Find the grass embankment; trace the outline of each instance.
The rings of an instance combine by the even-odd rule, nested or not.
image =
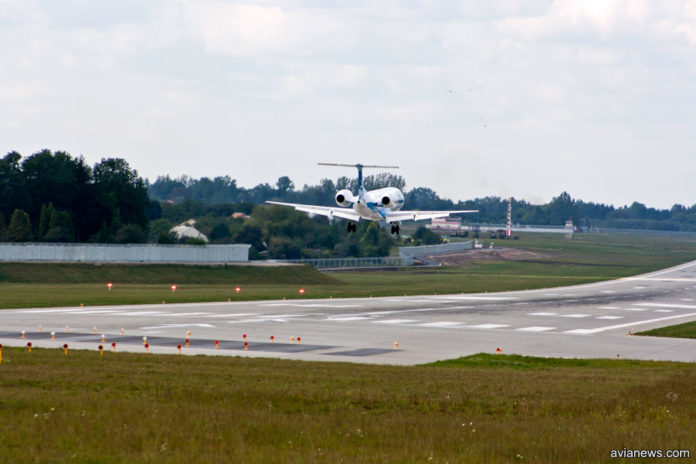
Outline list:
[[[577,235],[570,241],[556,234],[526,234],[520,240],[494,241],[497,246],[517,247],[543,254],[544,258],[523,262],[482,260],[464,268],[406,268],[389,271],[370,271],[323,274],[305,266],[278,267],[234,266],[143,265],[27,263],[0,263],[0,308],[112,304],[211,301],[300,298],[353,297],[484,292],[541,288],[589,283],[644,273],[696,259],[696,239],[607,235]],[[114,283],[113,291],[107,291],[105,284],[110,281]],[[171,284],[177,284],[177,292],[169,290]],[[234,290],[238,285],[243,288],[238,296]],[[300,288],[307,290],[303,296],[297,292]]]
[[[565,360],[479,355],[442,364],[452,367],[408,367],[299,362],[265,359],[171,356],[86,352],[38,349],[33,352],[5,348],[0,373],[0,419],[2,434],[0,462],[477,462],[622,462],[610,459],[611,449],[693,449],[696,426],[696,370],[687,364],[608,360]]]
[[[672,326],[659,328],[637,333],[635,335],[667,337],[682,338],[696,338],[696,321]]]

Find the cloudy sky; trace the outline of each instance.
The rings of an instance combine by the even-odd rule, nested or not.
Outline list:
[[[545,202],[563,191],[583,200],[622,205],[637,201],[656,207],[696,203],[696,1],[397,1],[334,1],[304,0],[239,2],[108,0],[0,0],[0,156],[14,149],[27,156],[45,147],[84,156],[91,165],[105,156],[124,157],[142,175],[153,180],[159,175],[230,176],[247,188],[288,174],[298,187],[355,172],[316,166],[317,161],[398,165],[409,187],[426,186],[453,200],[495,195]]]

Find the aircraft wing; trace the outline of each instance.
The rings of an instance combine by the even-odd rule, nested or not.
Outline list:
[[[278,205],[294,207],[296,210],[312,214],[316,214],[326,216],[330,218],[336,217],[356,221],[360,221],[360,216],[353,210],[348,208],[319,206],[311,205],[287,203],[271,201],[266,201],[266,203]]]
[[[470,213],[478,212],[478,210],[459,210],[455,211],[396,211],[387,213],[384,220],[388,223],[410,220],[416,221],[446,217],[450,216],[451,214]]]

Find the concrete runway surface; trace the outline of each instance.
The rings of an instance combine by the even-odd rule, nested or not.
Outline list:
[[[107,351],[115,341],[119,351],[145,352],[143,337],[147,337],[150,353],[178,353],[177,344],[183,345],[189,331],[190,347],[182,347],[182,353],[235,356],[258,356],[290,359],[412,365],[484,352],[495,353],[499,346],[503,353],[553,357],[588,358],[624,358],[696,362],[696,340],[633,336],[628,333],[696,320],[696,265],[695,261],[650,274],[587,285],[517,292],[374,298],[237,302],[24,309],[0,311],[0,343],[10,346],[59,347],[66,343],[73,349],[95,349],[102,343]],[[244,349],[244,333],[249,349]]]

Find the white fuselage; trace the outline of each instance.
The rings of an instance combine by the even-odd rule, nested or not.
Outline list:
[[[353,210],[363,218],[377,221],[384,220],[386,211],[398,211],[404,205],[404,197],[402,192],[398,188],[390,187],[385,188],[364,192],[361,199],[356,199],[353,205]]]

